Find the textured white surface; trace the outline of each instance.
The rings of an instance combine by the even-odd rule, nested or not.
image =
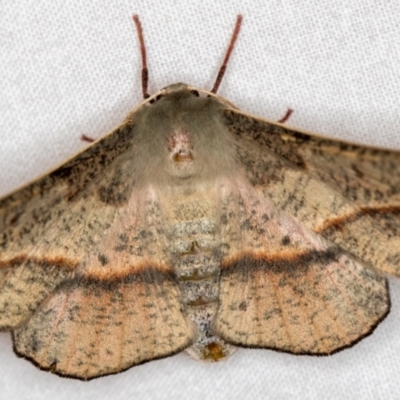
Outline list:
[[[119,124],[127,113],[141,100],[139,51],[131,16],[134,12],[140,15],[145,32],[150,70],[150,89],[152,93],[168,84],[181,81],[205,88],[211,88],[238,12],[244,15],[242,31],[219,93],[244,110],[263,117],[279,119],[289,106],[295,110],[289,122],[292,126],[349,140],[400,149],[400,2],[387,0],[313,0],[298,2],[280,0],[176,1],[51,1],[0,1],[0,133],[0,195],[5,194],[52,168],[86,145],[78,139],[82,133],[97,138]],[[400,390],[400,281],[391,280],[393,305],[391,314],[372,335],[346,351],[324,358],[298,357],[264,350],[241,350],[226,362],[205,366],[182,354],[136,367],[118,375],[103,378],[86,383],[57,377],[38,370],[29,363],[12,355],[9,333],[0,333],[0,399],[10,399],[199,399],[355,399],[395,399]]]

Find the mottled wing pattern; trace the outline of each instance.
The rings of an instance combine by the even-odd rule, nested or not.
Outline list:
[[[157,194],[152,187],[137,187],[132,172],[132,150],[135,135],[134,126],[126,123],[115,131],[83,152],[55,171],[0,202],[0,329],[13,331],[14,345],[17,354],[29,358],[40,367],[63,375],[86,379],[117,372],[148,360],[168,356],[188,347],[193,341],[195,335],[192,326],[182,311],[179,289],[174,275],[163,254],[165,246]]]
[[[354,343],[367,334],[385,317],[389,310],[389,295],[385,278],[366,268],[335,244],[329,242],[300,223],[292,216],[280,210],[271,202],[265,199],[261,191],[245,183],[238,181],[231,190],[221,196],[224,200],[221,221],[226,221],[221,233],[226,250],[221,268],[219,307],[213,326],[215,333],[231,344],[242,346],[269,348],[299,354],[329,354]],[[240,143],[241,155],[251,151],[252,144]],[[256,160],[257,151],[255,146],[251,159]]]
[[[225,110],[224,117],[227,125],[233,134],[244,142],[249,141],[258,145],[265,157],[261,160],[256,160],[254,166],[243,158],[246,164],[247,174],[253,185],[280,209],[295,216],[297,220],[315,232],[335,243],[371,267],[381,271],[396,275],[400,274],[400,153],[354,145],[295,131],[282,125],[251,117],[234,110]],[[272,152],[278,156],[274,158],[267,155]]]
[[[179,293],[173,278],[167,272],[163,273],[156,269],[147,268],[141,272],[129,274],[119,279],[110,279],[78,278],[65,281],[43,302],[30,319],[13,333],[14,347],[17,353],[32,360],[42,368],[47,369],[62,375],[86,379],[119,372],[143,362],[171,355],[181,351],[192,343],[193,332],[181,312]]]
[[[389,295],[384,278],[375,274],[342,253],[327,249],[325,252],[311,252],[307,254],[293,254],[292,258],[281,257],[270,259],[267,254],[263,258],[249,255],[225,264],[221,279],[220,307],[215,326],[216,332],[229,343],[240,346],[268,348],[298,354],[329,354],[351,345],[370,333],[389,312]],[[244,291],[245,296],[237,294]]]

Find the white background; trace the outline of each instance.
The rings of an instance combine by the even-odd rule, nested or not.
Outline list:
[[[334,137],[393,148],[400,148],[400,2],[396,0],[311,0],[300,2],[280,0],[207,1],[58,1],[0,0],[0,195],[4,195],[56,165],[87,145],[79,140],[81,133],[98,138],[120,123],[124,117],[141,99],[139,51],[131,14],[138,13],[143,24],[148,51],[151,93],[171,83],[181,81],[211,90],[238,12],[244,15],[242,30],[219,94],[250,113],[277,120],[285,113],[287,106],[295,109],[288,125]],[[227,361],[204,366],[183,354],[130,369],[124,373],[87,382],[65,379],[40,371],[28,362],[13,355],[9,333],[0,333],[0,399],[7,399],[236,399],[395,399],[400,394],[400,280],[391,279],[390,283],[393,301],[391,313],[372,335],[350,349],[327,358],[300,357],[264,350],[240,350]]]

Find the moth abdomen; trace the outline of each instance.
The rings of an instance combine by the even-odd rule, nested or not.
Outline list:
[[[206,185],[189,192],[183,188],[171,191],[167,201],[163,204],[169,204],[169,208],[164,210],[165,221],[168,226],[168,251],[173,268],[178,279],[181,295],[181,299],[186,315],[196,325],[197,337],[195,343],[186,351],[196,359],[206,361],[215,361],[228,356],[234,351],[233,347],[214,335],[211,326],[218,310],[220,270],[222,254],[218,210],[219,203],[218,194],[215,185]]]

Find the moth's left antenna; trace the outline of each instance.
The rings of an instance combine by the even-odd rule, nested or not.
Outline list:
[[[134,14],[132,17],[135,24],[138,36],[140,46],[142,62],[142,86],[143,98],[145,99],[149,97],[151,97],[150,96],[147,90],[148,90],[148,72],[146,56],[146,50],[144,40],[142,27],[139,18],[137,14]]]
[[[238,15],[237,18],[233,34],[232,34],[229,46],[226,52],[225,57],[218,73],[214,86],[211,91],[212,93],[216,93],[218,89],[226,70],[229,59],[232,52],[239,33],[243,17],[241,16],[243,15]]]

